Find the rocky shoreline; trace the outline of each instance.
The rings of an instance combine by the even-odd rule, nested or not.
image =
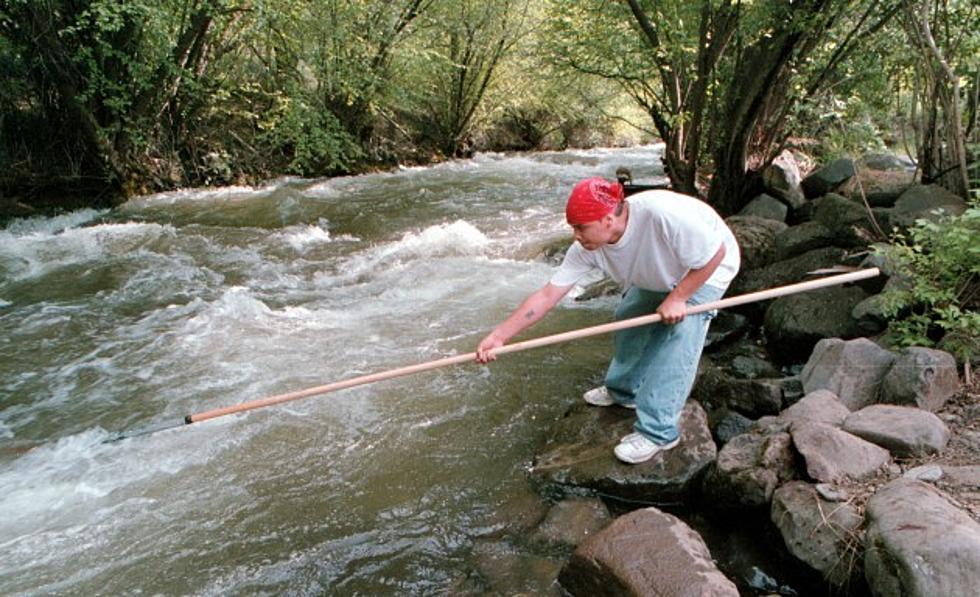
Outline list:
[[[729,296],[800,281],[809,273],[875,265],[886,272],[881,278],[741,307],[716,319],[693,393],[682,414],[680,446],[639,465],[620,464],[611,449],[631,429],[632,411],[575,404],[558,420],[527,473],[533,492],[495,532],[474,546],[475,571],[453,585],[452,594],[705,595],[837,593],[851,595],[973,595],[980,578],[980,406],[977,385],[961,385],[956,359],[942,350],[918,347],[895,351],[884,348],[880,291],[901,281],[868,248],[870,243],[920,217],[934,217],[936,208],[961,214],[966,204],[937,187],[916,185],[903,161],[880,156],[863,160],[861,168],[895,174],[862,180],[853,161],[840,159],[801,180],[791,154],[782,156],[766,173],[767,192],[729,221],[743,248],[743,268]],[[798,564],[823,580],[821,588],[785,586],[760,571],[760,578],[732,578],[720,569],[703,538],[676,513],[680,508],[734,521],[768,519],[767,529]]]

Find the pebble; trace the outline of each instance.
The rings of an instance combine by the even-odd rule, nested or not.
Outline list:
[[[924,465],[907,470],[902,477],[929,482],[936,481],[943,476],[943,471],[941,467],[937,465]]]
[[[818,483],[815,487],[816,490],[821,497],[828,501],[835,502],[843,502],[851,498],[846,490],[834,488],[832,485],[825,483]]]

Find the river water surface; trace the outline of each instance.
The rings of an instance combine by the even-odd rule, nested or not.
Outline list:
[[[181,191],[138,198],[113,211],[83,211],[52,218],[15,221],[0,231],[0,570],[0,594],[415,594],[440,592],[469,570],[471,548],[499,507],[527,489],[525,470],[553,420],[601,375],[611,342],[605,337],[503,357],[490,367],[467,364],[110,443],[113,433],[179,420],[192,413],[473,350],[478,341],[528,293],[547,281],[554,266],[538,256],[543,242],[569,234],[563,220],[564,198],[576,180],[629,166],[638,180],[659,176],[659,146],[624,150],[596,150],[514,156],[492,154],[433,167],[327,180],[282,179],[263,186]],[[609,302],[565,303],[527,336],[537,336],[610,320]]]

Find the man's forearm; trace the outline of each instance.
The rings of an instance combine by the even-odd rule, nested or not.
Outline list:
[[[567,291],[567,288],[560,288],[549,284],[543,288],[531,294],[500,324],[494,329],[493,333],[501,342],[505,342],[522,331],[533,325],[552,309]]]

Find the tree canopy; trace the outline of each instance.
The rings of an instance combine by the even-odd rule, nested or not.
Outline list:
[[[837,154],[887,145],[907,149],[919,160],[924,176],[964,196],[977,186],[978,106],[980,95],[980,8],[966,0],[697,0],[322,0],[0,0],[0,195],[38,203],[70,191],[86,202],[109,202],[142,192],[193,184],[217,184],[288,174],[327,176],[393,164],[463,156],[480,149],[533,149],[664,140],[664,167],[676,189],[701,196],[729,214],[754,194],[760,170],[785,147],[802,139],[815,139],[813,151]]]

